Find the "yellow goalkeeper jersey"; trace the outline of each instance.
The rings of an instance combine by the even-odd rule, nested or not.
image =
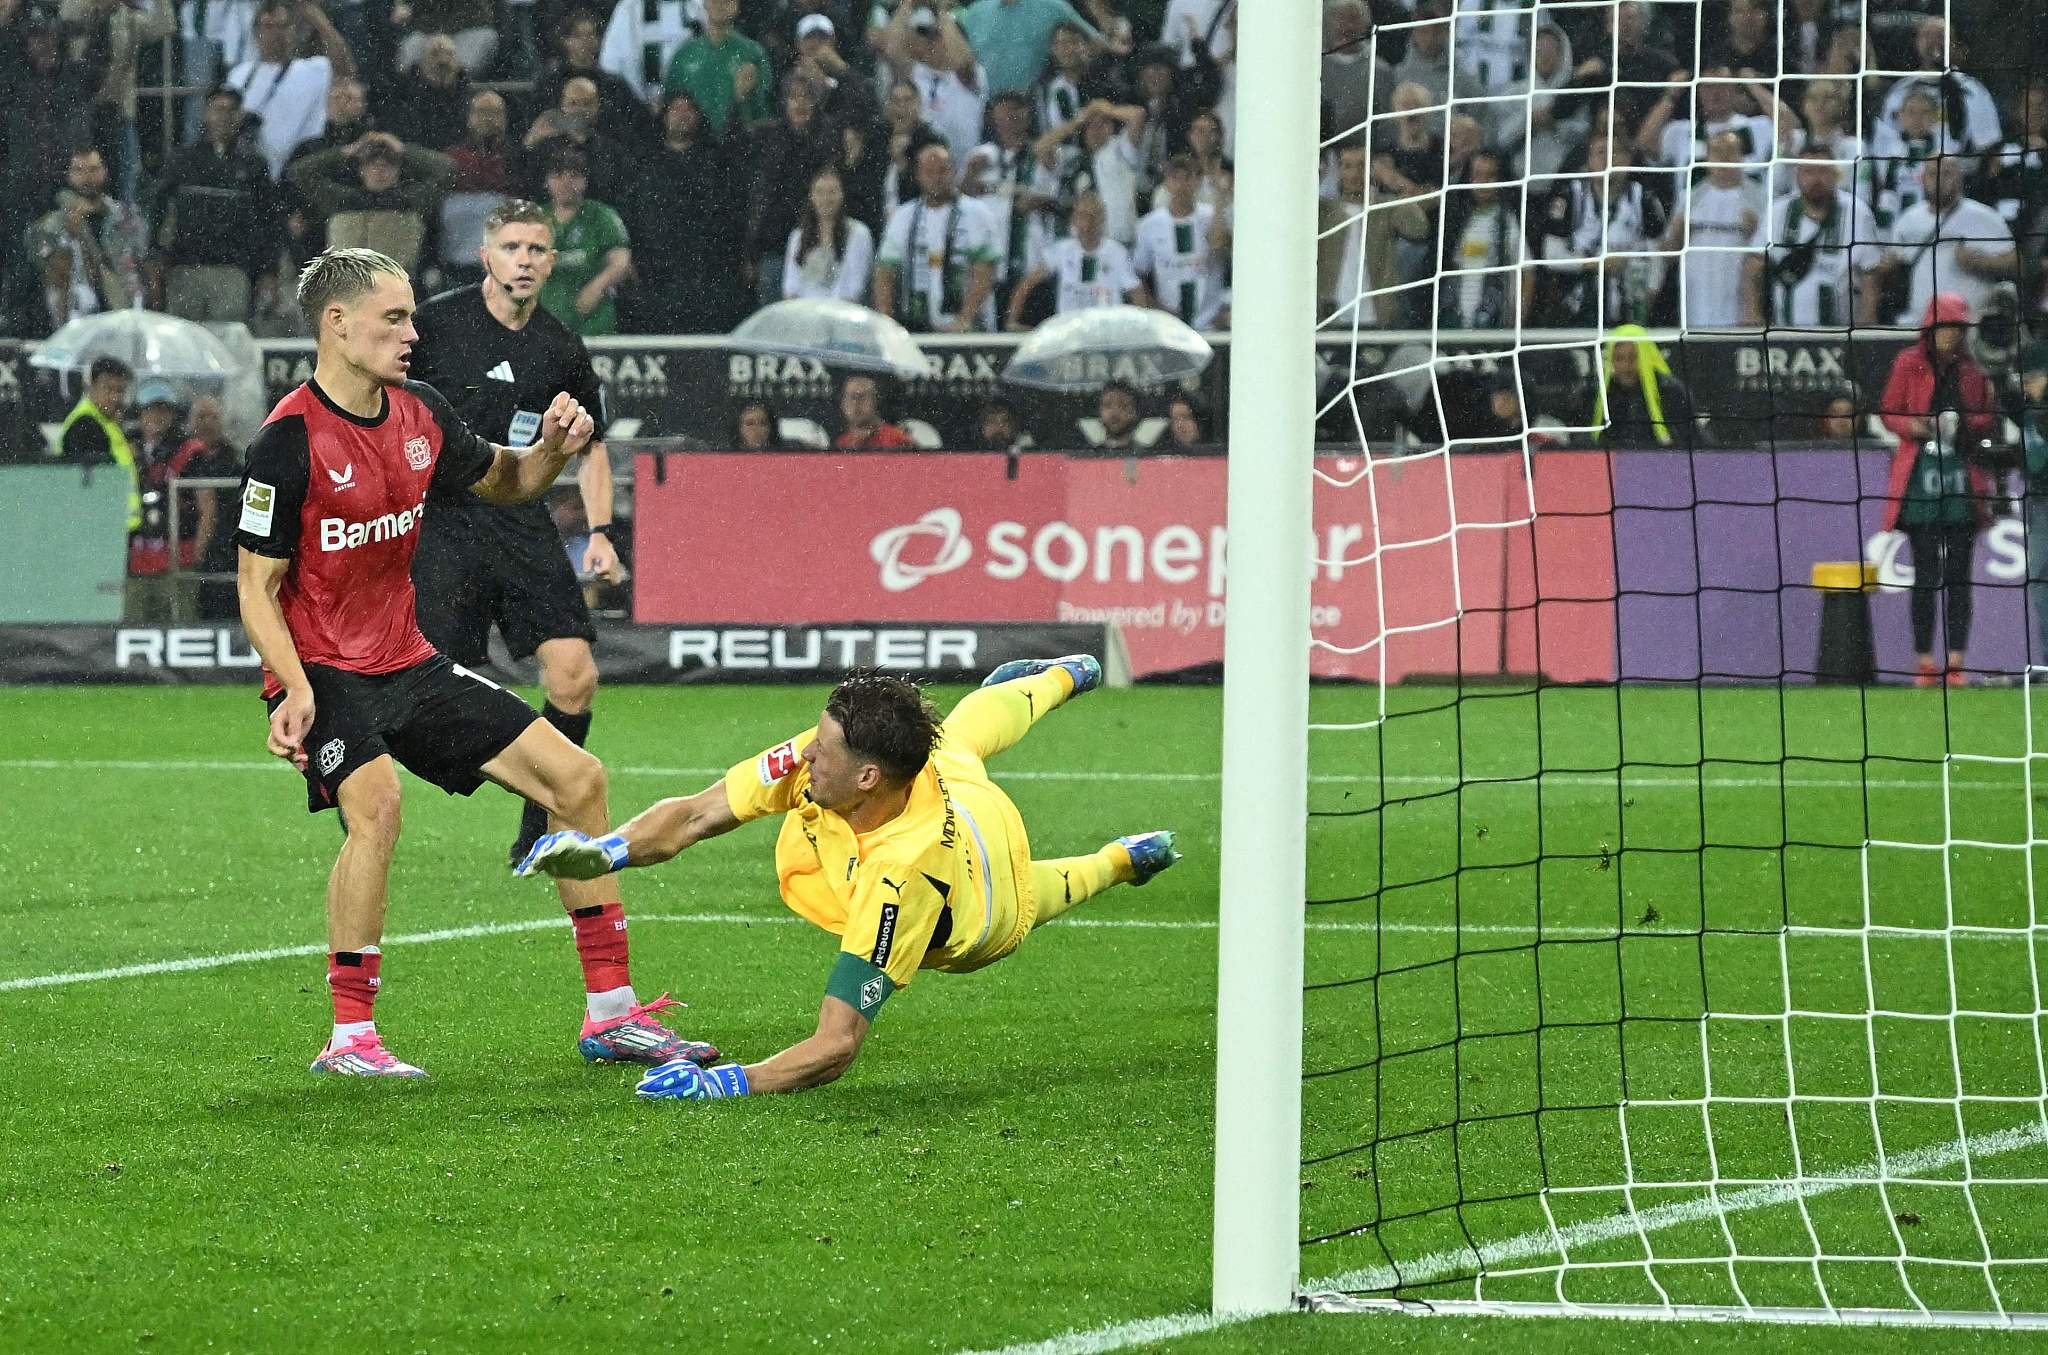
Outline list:
[[[990,781],[982,760],[941,740],[927,765],[914,781],[903,813],[869,833],[856,834],[841,815],[817,805],[809,795],[809,769],[801,753],[817,736],[815,727],[729,769],[724,780],[731,811],[743,822],[780,812],[785,815],[775,850],[781,896],[794,912],[841,938],[841,953],[867,961],[900,989],[922,968],[961,972],[979,968],[1015,950],[1035,920],[1028,842],[1021,817],[1006,795]]]

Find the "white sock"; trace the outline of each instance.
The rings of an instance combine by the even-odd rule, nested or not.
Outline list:
[[[328,1047],[331,1050],[341,1047],[361,1033],[374,1031],[374,1021],[335,1023]]]
[[[587,1011],[590,1019],[599,1022],[624,1017],[635,1006],[639,1005],[634,990],[631,986],[623,986],[602,992],[591,992],[587,994]]]

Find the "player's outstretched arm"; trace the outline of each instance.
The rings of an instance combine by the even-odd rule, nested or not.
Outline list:
[[[816,1031],[811,1037],[759,1063],[748,1065],[728,1064],[706,1069],[682,1058],[650,1070],[639,1082],[635,1093],[644,1099],[709,1100],[756,1094],[802,1091],[829,1084],[850,1069],[873,1023],[845,1000],[829,995],[823,1001]]]
[[[493,445],[494,458],[488,471],[474,484],[472,492],[487,502],[502,505],[528,502],[543,495],[555,482],[569,458],[588,448],[596,428],[591,414],[565,392],[557,395],[543,416],[539,441],[523,451]]]
[[[660,864],[705,839],[729,832],[741,822],[732,810],[723,780],[693,796],[668,798],[647,809],[611,834],[596,838],[568,830],[544,835],[515,870],[521,876],[544,874],[559,878],[594,879],[624,868]]]
[[[270,753],[289,760],[302,771],[307,763],[303,744],[312,724],[315,710],[314,695],[277,597],[292,562],[290,558],[275,558],[243,549],[238,550],[237,587],[241,621],[254,649],[284,689],[284,698],[272,714],[267,744]]]

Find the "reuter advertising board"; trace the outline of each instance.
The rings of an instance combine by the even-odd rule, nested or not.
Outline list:
[[[777,455],[670,455],[659,469],[644,455],[635,478],[638,623],[1028,622],[1113,623],[1122,629],[1137,676],[1183,671],[1221,662],[1226,577],[1226,464],[1219,458],[1080,459],[1046,455],[1025,458],[1013,479],[1002,455],[796,453]],[[1569,454],[1544,459],[1532,490],[1521,457],[1473,457],[1374,470],[1355,458],[1327,458],[1319,468],[1311,606],[1318,675],[1396,680],[1427,673],[1539,670],[1559,682],[1612,676],[1612,551],[1607,542],[1605,459],[1589,453],[1575,475]],[[1531,507],[1552,515],[1531,532]]]

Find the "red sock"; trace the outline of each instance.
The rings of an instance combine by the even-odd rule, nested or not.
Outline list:
[[[334,952],[329,955],[328,981],[331,992],[335,1024],[372,1022],[374,1004],[380,984],[379,974],[381,953]]]
[[[572,911],[571,919],[587,992],[601,993],[630,986],[627,927],[622,904],[611,904]]]

